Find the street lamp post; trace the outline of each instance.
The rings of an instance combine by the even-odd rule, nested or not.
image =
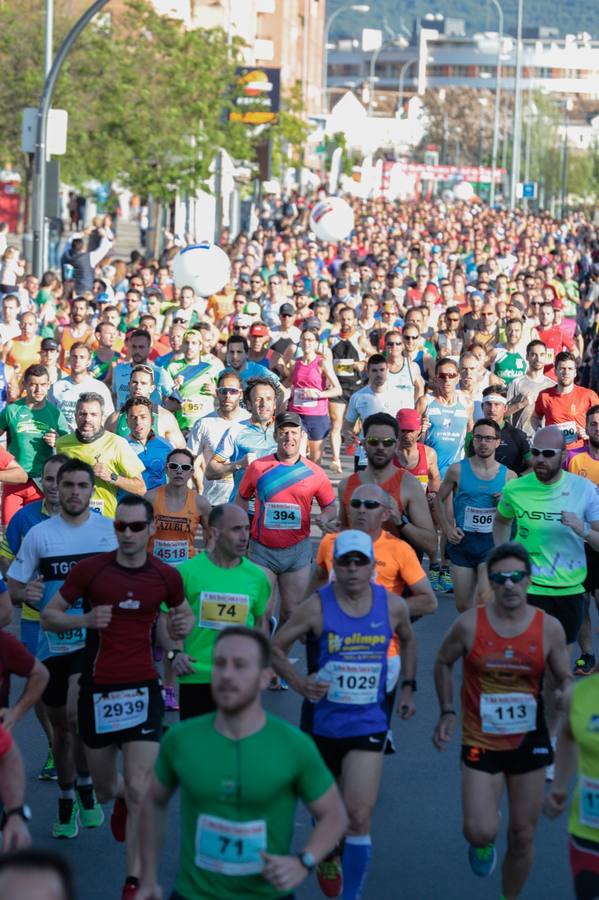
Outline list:
[[[322,86],[322,103],[323,113],[327,112],[326,92],[328,61],[328,45],[331,26],[334,20],[343,12],[352,11],[367,14],[370,10],[369,4],[349,4],[339,8],[332,13],[327,20],[325,27],[324,38],[323,67]]]
[[[501,62],[504,26],[504,17],[502,8],[498,0],[491,0],[498,13],[499,25],[497,57],[496,70],[496,80],[495,99],[491,167],[491,182],[489,203],[492,208],[495,201],[495,182],[497,163],[499,132],[500,107],[501,87]]]
[[[512,166],[510,188],[510,210],[514,210],[516,206],[516,197],[520,174],[521,142],[521,112],[522,101],[521,94],[522,43],[523,7],[523,0],[518,0],[518,4],[515,73],[515,88],[513,121]]]
[[[404,89],[404,82],[405,74],[410,65],[418,62],[418,57],[413,57],[405,62],[401,68],[399,77],[398,88],[398,107],[397,109],[399,115],[402,109],[402,104]]]
[[[402,38],[389,38],[381,43],[381,44],[373,53],[370,60],[369,81],[369,94],[368,115],[370,116],[373,111],[374,95],[376,78],[375,73],[375,67],[381,52],[386,46],[393,46],[401,48],[405,46],[407,42]]]
[[[109,0],[96,0],[72,27],[57,52],[44,84],[44,88],[38,111],[36,137],[33,203],[33,272],[41,277],[45,259],[45,205],[47,137],[48,116],[57,79],[65,59],[78,35],[98,12],[106,5]]]

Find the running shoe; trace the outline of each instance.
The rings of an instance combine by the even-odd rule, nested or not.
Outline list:
[[[173,686],[167,685],[164,689],[164,695],[165,711],[179,711],[179,706],[176,695],[175,690]]]
[[[494,842],[491,842],[483,847],[475,847],[469,844],[468,856],[471,869],[473,873],[479,877],[486,877],[490,876],[496,867],[497,859],[497,854]]]
[[[329,898],[335,898],[341,896],[343,888],[342,865],[340,856],[336,853],[334,856],[326,858],[317,866],[316,873],[318,883],[321,890],[324,895]]]
[[[38,780],[43,781],[57,781],[57,774],[52,750],[49,746],[46,760],[38,775]]]
[[[585,676],[593,673],[596,662],[594,654],[582,653],[575,663],[573,673],[576,676]]]
[[[443,592],[448,593],[453,593],[453,585],[450,573],[448,569],[442,568],[440,573],[440,577],[439,579],[440,585],[439,589]]]
[[[58,817],[52,827],[52,837],[59,839],[71,839],[76,837],[79,832],[78,811],[78,807],[74,800],[67,798],[59,798],[58,807]]]
[[[121,900],[133,900],[137,896],[139,884],[136,878],[135,883],[126,881],[123,887],[121,896]]]
[[[440,580],[440,566],[430,566],[429,571],[429,580],[432,587],[433,591],[441,591]]]
[[[126,824],[128,812],[126,803],[124,799],[117,797],[115,800],[110,822],[111,831],[116,841],[123,843],[126,839]]]
[[[93,828],[98,827],[104,823],[104,814],[102,806],[97,801],[95,793],[92,785],[85,785],[76,788],[76,792],[80,823],[85,828]]]

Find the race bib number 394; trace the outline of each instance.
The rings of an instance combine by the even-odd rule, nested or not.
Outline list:
[[[259,874],[263,867],[261,852],[266,850],[267,843],[266,824],[264,820],[237,822],[227,820],[213,816],[201,815],[198,819],[195,846],[195,863],[199,868],[231,876]]]
[[[265,506],[264,523],[266,527],[272,530],[281,530],[285,529],[294,530],[299,530],[301,527],[301,512],[299,504],[267,502]]]
[[[203,591],[200,594],[200,610],[198,623],[199,627],[221,630],[233,625],[246,625],[249,611],[249,595]]]
[[[480,698],[480,714],[483,733],[502,735],[520,734],[535,730],[536,725],[537,701],[533,695],[525,693],[513,693],[509,694],[482,694]]]

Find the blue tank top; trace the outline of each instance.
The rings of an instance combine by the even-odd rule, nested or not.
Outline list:
[[[469,533],[491,533],[496,501],[493,496],[501,492],[505,484],[507,469],[504,465],[500,464],[497,474],[492,480],[487,480],[477,477],[473,471],[470,459],[465,459],[460,462],[460,474],[459,487],[454,496],[453,503],[455,520],[458,527]]]
[[[5,408],[7,402],[8,386],[6,377],[5,364],[4,362],[0,362],[0,412]]]
[[[345,738],[387,731],[387,717],[383,707],[387,672],[387,653],[392,634],[389,618],[386,588],[372,583],[372,604],[369,613],[362,617],[348,616],[336,601],[333,583],[319,590],[323,614],[323,630],[318,642],[318,666],[319,678],[330,683],[328,694],[314,706],[313,734],[335,738]]]
[[[456,402],[452,405],[443,404],[433,397],[429,401],[426,412],[430,424],[423,442],[436,450],[441,477],[443,478],[449,466],[462,457],[468,421],[468,402],[459,394]]]

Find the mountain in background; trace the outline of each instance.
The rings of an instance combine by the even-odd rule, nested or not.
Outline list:
[[[398,35],[411,36],[415,19],[429,13],[442,13],[445,17],[465,20],[466,35],[484,31],[497,31],[498,16],[493,4],[479,0],[369,0],[370,12],[365,14],[348,10],[336,18],[331,30],[331,37],[351,36],[359,39],[363,27],[382,29],[388,37]],[[599,38],[599,2],[584,3],[579,0],[525,0],[523,26],[524,30],[544,25],[558,28],[562,36],[568,33],[588,32],[594,40]],[[505,33],[516,34],[517,0],[501,0],[505,21]],[[339,7],[348,5],[348,0],[327,0],[327,17]]]

